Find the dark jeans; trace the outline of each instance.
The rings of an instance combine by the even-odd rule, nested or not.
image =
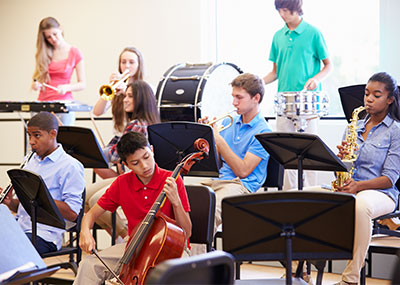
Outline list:
[[[41,254],[42,254],[50,252],[57,251],[57,249],[56,245],[52,242],[48,242],[38,236],[36,236],[36,249],[40,255]],[[26,233],[26,234],[31,241],[32,241],[32,233]]]

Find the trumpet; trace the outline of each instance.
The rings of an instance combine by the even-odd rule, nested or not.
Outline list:
[[[206,124],[211,126],[216,123],[226,118],[228,118],[230,119],[230,123],[226,126],[220,126],[218,130],[218,132],[220,132],[228,128],[232,125],[233,121],[233,116],[231,114],[236,111],[231,111],[224,115],[213,120],[211,121]]]
[[[99,91],[101,98],[107,101],[111,101],[115,95],[116,94],[116,90],[119,86],[120,85],[128,79],[130,75],[128,69],[127,69],[122,73],[122,77],[119,80],[112,83],[102,85]]]
[[[0,205],[6,197],[9,192],[12,188],[12,183],[10,182],[8,186],[0,193]],[[26,159],[21,163],[19,168],[22,169],[23,169],[26,164],[30,159],[33,156],[34,152],[35,151],[31,151],[26,157]]]

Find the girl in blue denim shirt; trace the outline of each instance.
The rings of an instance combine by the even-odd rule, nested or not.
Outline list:
[[[371,238],[372,228],[372,219],[391,212],[395,209],[398,202],[399,191],[395,185],[400,176],[400,123],[399,100],[399,90],[395,79],[384,71],[373,75],[369,80],[365,89],[364,104],[367,114],[364,120],[359,120],[357,131],[357,141],[358,147],[354,173],[352,178],[347,180],[342,187],[338,187],[338,191],[356,194],[356,209],[353,259],[349,261],[342,275],[342,281],[338,284],[355,284],[359,282],[360,274],[368,249]],[[338,147],[339,151],[338,157],[342,158],[346,153],[346,143],[344,142]]]

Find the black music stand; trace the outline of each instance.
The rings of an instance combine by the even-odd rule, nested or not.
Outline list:
[[[344,164],[330,149],[317,135],[293,132],[272,132],[268,133],[256,134],[255,136],[260,142],[269,154],[286,169],[298,169],[298,189],[303,190],[303,182],[302,178],[303,174],[303,169],[308,170],[339,171],[347,171],[352,167]]]
[[[6,277],[0,278],[0,284],[21,284],[30,282],[41,279],[52,274],[61,267],[46,268],[46,265],[15,219],[6,205],[0,205],[0,227],[2,230],[0,237],[0,275],[8,273]],[[31,262],[31,266],[25,266],[27,269],[17,269]]]
[[[37,226],[37,222],[54,227],[62,229],[65,229],[66,223],[49,192],[44,182],[40,176],[30,171],[22,169],[12,169],[7,171],[7,173],[13,185],[13,187],[20,202],[26,211],[31,216],[32,226],[32,243],[36,248]]]
[[[85,168],[109,168],[108,163],[100,146],[92,130],[88,128],[79,127],[73,126],[60,126],[58,132],[57,141],[62,144],[64,151],[82,163]]]
[[[346,118],[349,123],[352,116],[352,114],[353,110],[358,107],[364,105],[364,100],[365,90],[366,84],[361,84],[359,85],[355,85],[343,87],[339,88],[338,91],[339,92],[343,110]]]
[[[202,160],[194,165],[193,166],[187,175],[192,176],[199,176],[218,177],[219,173],[218,160],[216,154],[215,144],[214,140],[212,127],[207,125],[189,122],[182,122],[169,122],[156,124],[148,126],[148,136],[150,144],[154,146],[155,161],[157,162],[158,166],[168,170],[173,170],[176,166],[187,154],[195,152],[193,145],[194,141],[199,138],[203,138],[207,140],[210,148],[208,159]]]
[[[275,192],[259,193],[223,198],[222,203],[223,250],[232,254],[236,261],[267,261],[278,260],[286,262],[286,284],[292,284],[291,260],[318,260],[351,259],[353,250],[355,211],[355,196],[350,194],[324,191],[286,191],[284,192]],[[323,267],[318,272],[317,284],[322,281]]]

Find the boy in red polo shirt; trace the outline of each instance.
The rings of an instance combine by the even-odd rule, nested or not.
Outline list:
[[[183,182],[180,177],[175,181],[171,176],[171,172],[160,168],[155,164],[153,152],[145,136],[141,133],[130,132],[122,136],[117,146],[117,151],[123,164],[132,171],[119,176],[91,210],[83,217],[79,244],[83,251],[90,253],[95,249],[95,242],[90,232],[96,219],[107,210],[114,212],[120,205],[128,221],[128,231],[130,235],[135,226],[143,220],[161,191],[165,191],[167,198],[162,208],[162,212],[176,221],[177,225],[183,229],[186,239],[190,238],[192,225],[189,214],[190,208],[186,191]],[[100,284],[110,275],[97,257],[90,255],[81,262],[74,284]],[[104,249],[100,254],[102,258],[111,268],[115,268],[125,249],[126,242]]]

